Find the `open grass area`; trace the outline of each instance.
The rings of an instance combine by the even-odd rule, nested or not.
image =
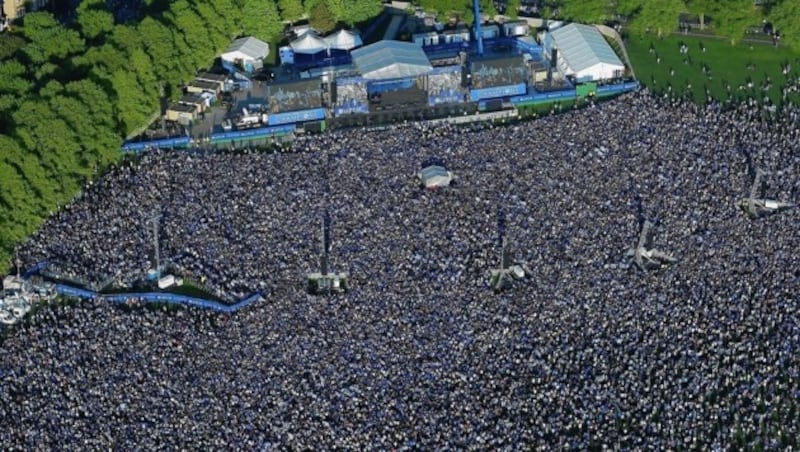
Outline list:
[[[788,78],[782,73],[783,64],[790,63],[793,71],[788,75],[795,78],[800,70],[800,54],[785,47],[776,48],[770,45],[744,43],[732,45],[726,40],[685,36],[672,36],[661,39],[651,35],[629,37],[627,44],[627,49],[638,80],[655,92],[662,93],[672,86],[672,92],[680,95],[689,92],[697,103],[706,103],[706,89],[712,97],[720,101],[730,99],[737,100],[752,97],[761,101],[766,95],[777,105],[782,105],[781,92]],[[794,95],[789,98],[791,103],[800,104],[800,96]],[[680,53],[681,43],[687,44],[688,53]]]

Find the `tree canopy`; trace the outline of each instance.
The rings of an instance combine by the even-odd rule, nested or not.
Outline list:
[[[356,24],[379,14],[382,7],[379,0],[202,0],[144,1],[140,12],[124,18],[117,17],[104,0],[82,0],[75,11],[73,22],[62,24],[46,11],[26,14],[19,27],[0,35],[0,232],[0,263],[5,264],[15,244],[33,231],[50,212],[67,203],[77,191],[93,174],[121,158],[120,146],[124,137],[143,128],[159,111],[162,96],[178,96],[182,86],[200,68],[208,67],[214,59],[235,37],[249,34],[274,44],[282,35],[284,22],[296,21],[313,8],[321,13],[311,22],[322,23],[325,30],[333,29],[337,23]]]
[[[776,30],[781,33],[781,38],[791,47],[800,51],[800,18],[800,2],[789,0],[785,0],[771,9],[769,17],[773,23]]]

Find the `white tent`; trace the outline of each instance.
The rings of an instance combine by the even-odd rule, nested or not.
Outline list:
[[[433,69],[427,56],[419,45],[414,43],[389,40],[383,40],[352,51],[351,56],[356,67],[365,79],[376,80],[398,78],[412,78],[429,72]]]
[[[419,172],[419,176],[423,185],[429,189],[448,186],[453,179],[453,175],[443,167],[438,165],[432,165],[427,167],[426,167]]]
[[[303,54],[312,55],[328,49],[328,44],[325,40],[321,38],[313,31],[309,31],[290,43],[290,46],[296,54]]]
[[[233,62],[240,61],[245,63],[263,60],[269,53],[269,45],[266,43],[254,37],[246,37],[234,40],[226,50],[222,53],[221,58],[226,61]]]
[[[615,78],[621,76],[624,72],[625,66],[599,31],[594,26],[573,23],[552,31],[545,38],[545,51],[549,53],[554,45],[557,50],[557,64],[560,71],[568,76],[573,76],[580,81],[593,81]]]
[[[343,29],[326,37],[325,40],[330,48],[344,50],[350,50],[363,45],[363,41],[358,33],[348,30]]]

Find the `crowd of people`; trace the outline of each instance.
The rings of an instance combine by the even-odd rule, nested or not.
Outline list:
[[[321,449],[585,449],[595,447],[642,449],[797,448],[800,435],[800,212],[796,209],[753,221],[738,208],[739,201],[748,196],[756,169],[770,172],[763,196],[797,203],[800,186],[800,123],[788,116],[769,121],[754,107],[700,106],[639,91],[585,109],[509,125],[408,124],[382,130],[351,129],[298,138],[288,153],[233,153],[151,152],[121,166],[97,181],[18,249],[27,265],[49,258],[91,280],[118,273],[125,283],[140,278],[151,265],[151,218],[160,224],[161,259],[223,298],[235,299],[260,288],[265,300],[229,316],[200,310],[121,309],[97,300],[64,302],[40,309],[5,338],[0,366],[0,443],[25,448],[152,448]],[[304,289],[305,272],[318,270],[320,226],[330,216],[331,270],[348,272],[350,292],[328,298],[309,296]],[[653,222],[655,247],[680,259],[673,267],[644,273],[625,257],[646,220]],[[503,237],[513,261],[524,265],[530,275],[498,294],[489,287],[489,271],[499,265]],[[416,176],[422,165],[435,159],[457,176],[452,186],[433,191],[422,189]]]

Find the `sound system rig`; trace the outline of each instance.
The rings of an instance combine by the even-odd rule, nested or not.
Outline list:
[[[503,101],[500,99],[494,99],[492,100],[487,100],[486,102],[485,111],[488,112],[493,112],[503,110]]]

